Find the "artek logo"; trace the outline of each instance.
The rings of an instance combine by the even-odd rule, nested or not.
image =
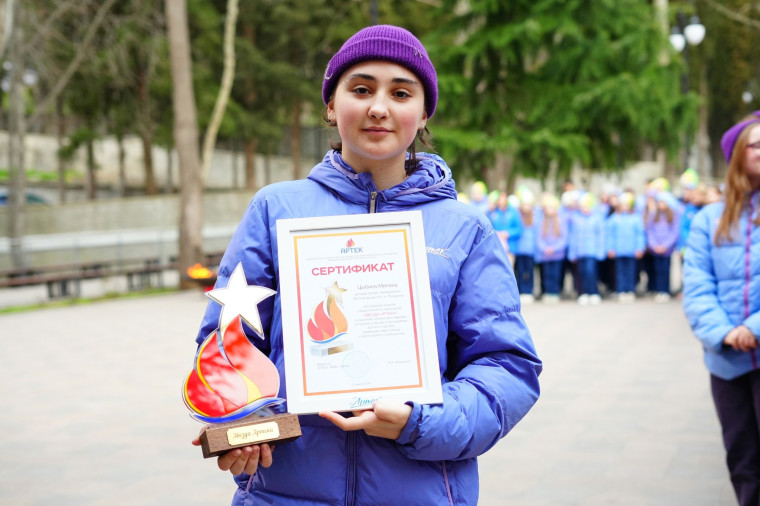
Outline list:
[[[346,243],[346,247],[345,248],[341,248],[340,252],[343,254],[354,253],[360,253],[363,251],[363,247],[355,247],[355,242],[350,237],[349,239]]]

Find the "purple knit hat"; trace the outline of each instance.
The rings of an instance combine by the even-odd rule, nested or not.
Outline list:
[[[746,120],[735,125],[726,131],[721,140],[721,147],[727,164],[730,160],[734,147],[739,136],[744,129],[751,124],[760,123],[760,110],[759,110],[752,113],[752,115],[758,117]]]
[[[437,84],[437,75],[425,49],[419,40],[410,32],[402,28],[390,25],[374,25],[361,30],[348,39],[341,48],[332,58],[328,64],[324,77],[322,94],[324,103],[327,104],[335,89],[342,74],[350,67],[361,62],[373,60],[387,60],[406,67],[420,79],[425,93],[425,109],[429,118],[433,116],[436,107],[438,95]]]

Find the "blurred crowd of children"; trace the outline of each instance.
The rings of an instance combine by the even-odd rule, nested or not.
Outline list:
[[[692,218],[702,206],[722,199],[720,187],[701,185],[695,171],[689,168],[679,178],[680,196],[676,197],[671,191],[669,181],[664,178],[652,179],[638,195],[631,188],[621,189],[606,188],[598,195],[575,187],[572,182],[566,182],[559,197],[550,193],[536,195],[523,185],[512,195],[495,190],[489,193],[484,183],[476,182],[471,186],[469,194],[460,194],[460,199],[480,208],[490,219],[513,265],[522,303],[532,303],[537,296],[545,303],[557,303],[561,297],[569,298],[576,297],[580,305],[597,305],[605,298],[614,299],[622,303],[632,303],[636,298],[652,294],[656,302],[665,302],[671,299],[671,269],[673,259],[680,262],[680,251],[685,244]]]

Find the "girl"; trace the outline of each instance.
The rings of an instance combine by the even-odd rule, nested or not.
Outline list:
[[[634,301],[634,292],[637,278],[636,263],[643,255],[645,247],[645,236],[643,222],[640,215],[632,213],[635,201],[634,194],[625,191],[618,199],[618,211],[607,219],[605,237],[606,242],[607,256],[614,261],[615,289],[618,294],[618,301],[622,303],[629,303]]]
[[[525,415],[538,398],[541,364],[522,316],[514,277],[498,239],[484,213],[458,201],[450,170],[439,156],[415,151],[415,139],[428,140],[427,122],[437,107],[437,74],[418,38],[396,26],[379,25],[365,28],[348,39],[327,65],[322,88],[326,122],[337,127],[341,139],[304,180],[273,184],[257,192],[234,235],[220,265],[218,286],[225,286],[235,266],[241,261],[250,284],[278,290],[277,219],[410,210],[422,211],[444,399],[441,405],[377,401],[371,409],[343,414],[327,412],[299,417],[304,436],[278,447],[275,453],[265,444],[236,449],[218,457],[218,468],[231,471],[238,485],[232,504],[476,504],[478,498],[477,457],[494,445]],[[279,293],[258,305],[266,340],[252,339],[278,367],[284,388],[281,304]],[[219,305],[211,304],[205,314],[198,337],[199,344],[218,324]]]
[[[592,304],[597,306],[601,301],[598,286],[598,262],[605,257],[604,242],[604,223],[602,217],[594,212],[595,199],[592,193],[584,193],[579,200],[579,210],[572,219],[568,244],[568,259],[577,265],[578,280],[580,289],[578,303],[582,305]]]
[[[566,258],[567,244],[567,229],[565,220],[559,214],[559,201],[554,195],[546,194],[542,201],[543,212],[536,222],[536,261],[540,262],[542,267],[542,283],[543,289],[542,302],[547,303],[557,303],[562,288],[563,274],[563,264]]]
[[[522,231],[522,225],[519,211],[514,207],[509,204],[509,199],[506,192],[500,192],[497,199],[495,208],[488,213],[488,217],[491,222],[507,253],[510,260],[510,265],[514,265],[514,259],[516,247]]]
[[[728,130],[722,138],[721,147],[728,165],[725,183],[725,201],[706,206],[694,218],[687,242],[684,267],[684,311],[696,336],[703,343],[704,361],[710,373],[713,398],[721,425],[731,479],[739,504],[743,506],[760,504],[760,373],[757,353],[760,317],[760,110]]]
[[[521,302],[529,304],[534,301],[533,291],[534,289],[534,261],[536,237],[534,223],[535,220],[533,207],[535,199],[532,192],[524,187],[520,187],[517,192],[517,196],[519,199],[519,209],[522,227],[522,232],[516,247],[515,270]]]
[[[647,245],[651,253],[652,263],[653,288],[656,294],[655,302],[667,302],[670,298],[670,279],[671,257],[676,246],[680,231],[680,216],[677,212],[677,208],[674,197],[668,191],[660,191],[655,196],[656,206],[653,211],[648,209],[644,217]]]

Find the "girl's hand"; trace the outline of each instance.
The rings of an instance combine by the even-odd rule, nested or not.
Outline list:
[[[732,347],[736,350],[746,352],[758,347],[757,339],[747,327],[740,324],[729,332],[724,339],[725,344]]]
[[[399,437],[411,414],[413,408],[405,403],[380,399],[374,403],[371,410],[353,411],[354,417],[346,418],[335,412],[319,412],[320,416],[330,421],[344,431],[363,430],[370,436],[380,437],[394,440]]]
[[[257,470],[259,465],[267,468],[271,466],[273,461],[272,453],[275,447],[265,443],[260,445],[252,445],[234,449],[219,456],[216,463],[221,471],[229,471],[234,475],[238,475],[244,472],[250,475],[254,474]],[[191,442],[195,446],[200,446],[200,441],[197,437]]]

